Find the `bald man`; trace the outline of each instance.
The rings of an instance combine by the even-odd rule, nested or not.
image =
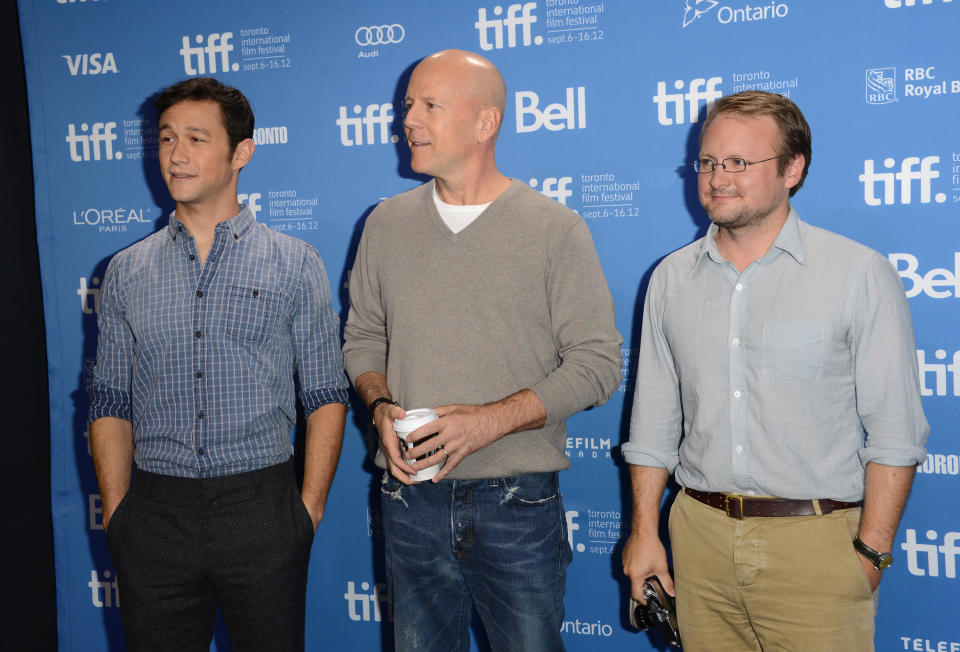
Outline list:
[[[381,492],[388,583],[392,592],[397,650],[468,650],[471,606],[475,605],[494,650],[560,650],[565,569],[571,558],[557,472],[570,466],[565,453],[565,418],[589,406],[603,404],[619,386],[621,358],[612,300],[588,230],[580,216],[498,171],[493,150],[503,121],[506,92],[502,76],[488,60],[470,52],[447,50],[428,56],[415,68],[407,88],[405,128],[413,169],[434,179],[381,203],[367,220],[350,279],[350,310],[345,333],[345,366],[370,415],[380,441],[375,464],[384,469]],[[412,432],[410,442],[436,436],[402,453],[392,425],[413,408],[433,408],[440,418]],[[415,483],[410,475],[444,461],[444,466],[433,479]]]

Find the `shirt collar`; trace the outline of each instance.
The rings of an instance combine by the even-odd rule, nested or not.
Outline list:
[[[791,204],[786,221],[771,246],[771,250],[775,249],[790,254],[800,265],[804,264],[805,258],[805,253],[801,228],[802,223],[796,211]],[[704,259],[708,257],[715,263],[723,264],[727,261],[719,251],[715,239],[718,229],[716,224],[711,223],[705,236],[701,239],[698,251],[690,272],[691,276],[695,273]]]
[[[240,213],[216,225],[216,230],[226,229],[233,236],[232,240],[238,240],[244,236],[252,229],[256,222],[252,212],[247,204],[240,204]],[[171,240],[175,241],[178,236],[187,232],[186,228],[180,220],[176,219],[175,211],[170,214],[167,233]]]

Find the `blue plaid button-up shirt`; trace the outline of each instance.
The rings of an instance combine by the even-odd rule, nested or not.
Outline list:
[[[110,262],[102,286],[97,364],[90,390],[90,420],[111,416],[132,421],[135,463],[141,470],[180,477],[216,477],[259,469],[288,460],[292,453],[289,433],[296,420],[294,377],[299,381],[299,397],[307,416],[322,404],[349,402],[340,349],[338,317],[332,308],[330,290],[321,258],[312,246],[258,224],[246,205],[237,216],[219,224],[205,264],[200,263],[194,240],[173,214],[168,227],[118,253]]]

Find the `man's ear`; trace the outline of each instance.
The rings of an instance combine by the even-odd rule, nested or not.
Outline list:
[[[238,171],[244,167],[250,161],[255,149],[255,144],[252,139],[248,138],[239,142],[236,146],[231,161],[232,168]]]

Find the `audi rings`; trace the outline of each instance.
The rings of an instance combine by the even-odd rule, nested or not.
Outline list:
[[[386,25],[363,27],[358,28],[355,33],[355,42],[361,46],[370,46],[391,44],[401,42],[405,36],[405,31],[402,25],[398,24]]]

